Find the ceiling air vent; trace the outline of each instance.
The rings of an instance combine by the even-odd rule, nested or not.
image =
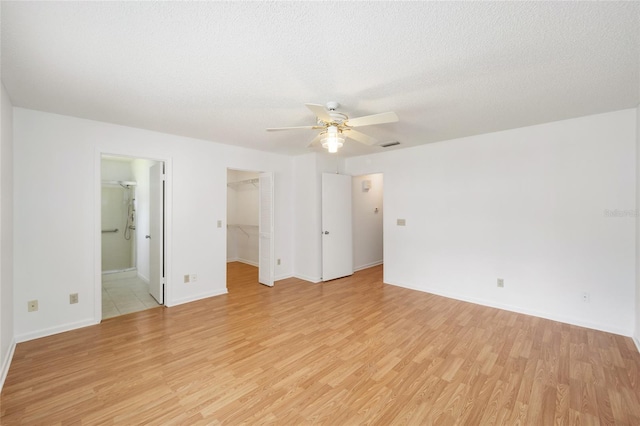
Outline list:
[[[381,147],[386,148],[393,146],[399,145],[401,143],[397,141],[392,141],[390,142],[385,142],[380,144]]]

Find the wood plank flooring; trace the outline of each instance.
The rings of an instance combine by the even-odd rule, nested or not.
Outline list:
[[[640,425],[640,355],[629,338],[485,307],[382,284],[382,267],[375,267],[329,283],[311,284],[295,279],[279,281],[273,289],[257,284],[257,269],[237,262],[229,265],[229,294],[171,308],[158,308],[106,320],[103,324],[19,344],[0,398],[1,425],[28,424],[182,424],[322,424],[337,425],[378,424],[507,425],[598,424]]]

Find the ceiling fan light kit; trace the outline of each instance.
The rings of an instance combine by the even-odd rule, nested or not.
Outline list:
[[[336,126],[329,126],[326,132],[322,134],[321,139],[321,144],[323,148],[327,149],[329,153],[337,153],[338,149],[344,145],[345,138]]]
[[[313,126],[284,127],[278,128],[268,128],[267,131],[302,129],[322,129],[322,131],[309,146],[316,146],[317,141],[320,140],[321,146],[329,151],[329,153],[336,153],[344,144],[346,137],[369,146],[379,144],[376,139],[352,129],[355,127],[397,122],[399,117],[393,112],[388,112],[350,119],[346,114],[336,111],[339,106],[338,102],[327,102],[326,107],[316,104],[305,104],[314,114],[317,119],[317,125]]]

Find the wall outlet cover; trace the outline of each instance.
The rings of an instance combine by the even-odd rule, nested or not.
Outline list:
[[[28,301],[28,312],[31,312],[38,311],[38,300],[31,300],[33,301]]]

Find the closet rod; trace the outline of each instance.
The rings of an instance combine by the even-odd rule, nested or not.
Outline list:
[[[257,178],[252,178],[254,179],[250,179],[234,182],[229,182],[227,185],[227,186],[232,187],[236,187],[243,184],[251,184],[255,186],[257,189],[257,184],[259,183],[259,179]]]

